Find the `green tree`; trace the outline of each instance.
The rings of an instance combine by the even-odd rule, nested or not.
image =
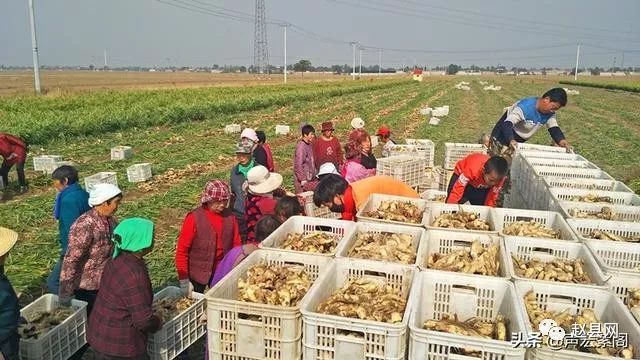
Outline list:
[[[450,75],[455,75],[459,70],[460,72],[461,67],[459,65],[451,64],[447,67],[447,74]]]
[[[302,59],[294,65],[294,70],[300,72],[304,72],[310,70],[312,65],[310,60]]]

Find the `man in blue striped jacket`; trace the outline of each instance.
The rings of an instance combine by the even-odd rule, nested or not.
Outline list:
[[[491,135],[494,148],[500,149],[505,146],[508,146],[515,150],[519,143],[527,142],[541,127],[546,126],[554,142],[559,146],[566,148],[568,152],[572,152],[572,148],[559,126],[556,119],[556,111],[567,105],[567,95],[564,89],[560,88],[553,88],[542,95],[542,97],[528,97],[520,100],[507,109],[495,126]]]

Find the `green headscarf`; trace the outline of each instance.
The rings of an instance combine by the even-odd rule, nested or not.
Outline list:
[[[245,178],[247,178],[247,174],[254,166],[254,159],[250,159],[252,160],[245,166],[238,164],[238,171],[242,174],[243,174]]]
[[[112,240],[115,246],[114,249],[113,258],[116,258],[123,250],[131,252],[137,252],[151,247],[153,243],[154,225],[152,221],[142,218],[130,218],[124,220],[115,228]]]

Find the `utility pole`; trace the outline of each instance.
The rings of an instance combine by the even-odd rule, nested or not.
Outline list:
[[[362,76],[362,47],[359,47],[359,78],[363,77]]]
[[[104,52],[104,69],[106,70],[108,66],[107,57],[107,50],[105,47]]]
[[[284,72],[283,70],[284,78],[284,82],[286,85],[287,81],[287,30],[288,24],[286,23],[283,25],[284,29]]]
[[[578,72],[579,60],[580,48],[580,44],[579,42],[577,48],[576,61],[576,65],[575,69],[574,80],[576,80],[577,82]]]
[[[35,92],[38,94],[41,92],[39,68],[38,51],[36,33],[35,17],[34,12],[34,7],[33,0],[28,0],[29,8],[29,14],[30,18],[31,34],[33,54],[34,79]]]
[[[384,50],[380,49],[379,50],[379,71],[378,73],[380,78],[381,76],[381,69],[382,55],[382,51]]]
[[[260,74],[268,74],[269,71],[268,49],[266,23],[266,13],[265,0],[255,0],[255,12],[254,35],[254,71]]]
[[[352,46],[352,57],[353,55],[352,62],[352,69],[351,74],[352,72],[352,80],[355,80],[355,76],[356,56],[356,44],[359,44],[356,42],[352,42],[350,43]]]

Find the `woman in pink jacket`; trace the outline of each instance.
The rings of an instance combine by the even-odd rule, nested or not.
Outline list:
[[[346,160],[341,170],[341,175],[350,183],[372,176],[376,175],[375,162],[375,158],[371,152],[371,141],[368,133],[363,129],[356,129],[350,134],[348,143],[345,146],[345,150]],[[367,164],[363,164],[363,160],[367,160]]]

